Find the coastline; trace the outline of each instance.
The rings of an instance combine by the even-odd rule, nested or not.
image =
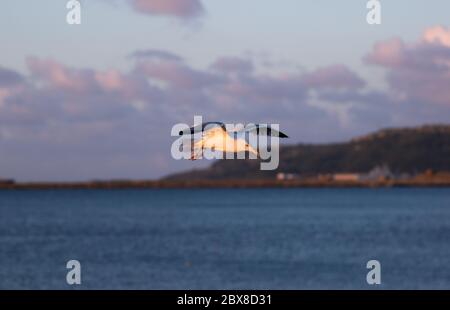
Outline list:
[[[109,189],[113,190],[126,189],[179,189],[202,188],[375,188],[398,187],[416,187],[420,188],[433,187],[450,187],[450,179],[416,178],[407,180],[390,180],[368,181],[350,181],[318,180],[314,179],[306,180],[194,180],[190,181],[160,180],[132,180],[110,181],[63,182],[29,182],[7,183],[0,183],[0,190],[30,190],[49,189],[53,190],[76,189]]]

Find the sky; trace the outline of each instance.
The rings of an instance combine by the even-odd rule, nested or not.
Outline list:
[[[81,1],[81,25],[66,24],[67,0],[3,0],[0,6],[0,178],[13,178],[20,181],[63,181],[105,179],[140,179],[157,178],[177,171],[210,165],[209,161],[176,161],[171,157],[170,148],[175,138],[170,135],[171,127],[179,122],[192,124],[195,115],[202,115],[205,120],[217,120],[233,123],[275,123],[290,136],[289,143],[321,143],[342,141],[386,127],[398,127],[450,122],[450,2],[446,0],[408,0],[382,1],[382,25],[369,25],[366,21],[366,0],[331,1],[327,0],[89,0]]]

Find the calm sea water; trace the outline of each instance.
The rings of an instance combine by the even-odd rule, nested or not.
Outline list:
[[[198,190],[140,190],[104,191],[97,190],[39,191],[0,191],[0,289],[60,289],[71,288],[66,283],[66,261],[73,259],[81,261],[82,277],[81,288],[88,289],[360,289],[373,289],[366,282],[366,262],[374,258],[381,262],[382,284],[378,287],[388,289],[450,289],[450,189],[254,189],[240,190],[202,189]]]

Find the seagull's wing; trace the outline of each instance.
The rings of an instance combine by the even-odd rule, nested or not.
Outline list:
[[[257,135],[261,134],[263,130],[267,136],[277,136],[280,138],[288,138],[288,136],[282,132],[273,128],[272,129],[270,125],[264,124],[254,124],[250,126],[246,126],[242,129],[237,132],[241,133],[248,132],[253,133]]]
[[[220,127],[224,130],[226,130],[225,124],[221,122],[207,122],[203,123],[182,131],[180,131],[179,135],[190,135],[188,134],[195,135],[193,134],[204,132],[206,128],[209,129],[216,127]]]
[[[225,141],[226,144],[226,136],[229,134],[220,126],[211,126],[213,127],[208,129],[202,133],[202,137],[193,144],[191,155],[191,160],[195,160],[201,158],[203,153],[203,149],[221,149]]]

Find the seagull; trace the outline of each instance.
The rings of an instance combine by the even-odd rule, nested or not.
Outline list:
[[[225,153],[231,153],[248,152],[259,157],[259,152],[254,148],[243,138],[236,136],[248,133],[252,133],[257,135],[264,134],[268,136],[277,136],[280,138],[288,138],[288,136],[280,131],[276,130],[265,124],[253,124],[234,131],[227,131],[225,124],[221,122],[207,122],[179,132],[180,135],[194,135],[197,133],[202,133],[202,138],[193,145],[191,152],[191,160],[200,159],[204,149],[209,149],[213,151],[221,151]]]

